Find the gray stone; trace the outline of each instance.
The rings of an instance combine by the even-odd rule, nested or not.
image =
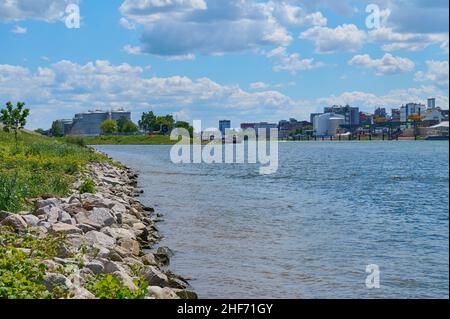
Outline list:
[[[153,266],[157,266],[158,264],[158,263],[154,255],[150,253],[141,257],[142,262],[146,265]]]
[[[135,256],[139,256],[141,251],[141,248],[139,242],[136,240],[124,238],[118,240],[119,247],[120,246],[131,253],[131,254]]]
[[[5,226],[11,227],[12,228],[16,231],[22,231],[26,230],[27,226],[27,223],[20,215],[12,214],[4,218],[0,223],[0,225]]]
[[[93,244],[97,244],[104,247],[109,248],[113,248],[115,244],[116,240],[113,238],[103,233],[96,231],[91,231],[86,234],[86,239],[92,243]]]
[[[6,218],[7,217],[11,215],[12,215],[12,213],[0,210],[0,222]]]
[[[146,272],[145,277],[149,285],[152,286],[167,287],[169,286],[169,282],[168,277],[157,268],[152,266],[150,266]]]
[[[29,226],[37,226],[40,220],[39,218],[33,215],[29,214],[30,215],[22,215],[22,217],[28,225]]]
[[[156,299],[180,299],[180,298],[172,289],[168,288],[167,287],[163,288],[156,286],[152,286],[148,287],[148,292],[150,296]]]
[[[70,225],[62,223],[58,223],[51,225],[49,230],[53,233],[61,233],[69,235],[70,234],[82,234],[82,230],[72,225]]]
[[[71,295],[74,296],[70,299],[81,300],[87,300],[96,299],[95,295],[94,295],[86,289],[81,287],[79,287],[72,291]]]
[[[94,260],[85,264],[84,267],[90,269],[94,274],[98,274],[103,273],[105,268],[102,262],[95,260]]]
[[[116,239],[116,240],[123,239],[135,240],[136,238],[133,232],[129,230],[122,228],[115,228],[107,227],[103,229],[102,228],[102,232]]]
[[[68,291],[72,286],[72,284],[69,279],[64,276],[60,274],[54,273],[48,273],[46,274],[45,274],[43,279],[43,283],[47,289],[47,290],[52,291],[56,288],[61,288],[65,291]]]
[[[104,264],[104,272],[108,274],[118,272],[125,272],[125,271],[124,267],[117,262],[111,261],[106,261]]]
[[[38,200],[37,202],[37,206],[38,208],[42,208],[48,206],[55,207],[59,205],[60,203],[60,201],[56,198],[50,198],[48,199],[42,200]]]
[[[72,218],[70,214],[64,211],[61,211],[59,217],[59,221],[63,223],[73,225],[75,224],[73,219]]]

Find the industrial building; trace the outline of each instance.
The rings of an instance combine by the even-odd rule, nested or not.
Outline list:
[[[131,120],[131,112],[122,110],[106,111],[97,110],[93,111],[89,111],[85,113],[80,113],[76,114],[72,120],[63,119],[56,122],[60,125],[62,135],[69,135],[92,136],[97,136],[101,135],[101,130],[100,126],[103,121],[110,119],[118,121],[120,118],[124,117],[129,120]]]
[[[315,116],[313,125],[314,127],[314,132],[315,136],[321,137],[328,136],[335,136],[337,133],[341,125],[345,125],[346,121],[345,116],[340,114],[330,113],[326,113],[324,114]]]

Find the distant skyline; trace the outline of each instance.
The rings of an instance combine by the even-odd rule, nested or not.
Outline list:
[[[0,96],[1,108],[8,101],[24,101],[32,110],[28,128],[49,128],[54,119],[72,118],[74,114],[94,109],[124,108],[133,112],[133,119],[137,120],[142,112],[151,110],[158,114],[172,113],[179,120],[202,120],[206,126],[217,126],[220,119],[230,119],[236,127],[242,122],[276,122],[293,117],[302,120],[309,120],[309,115],[333,104],[349,104],[371,113],[378,107],[397,108],[408,102],[426,103],[427,98],[436,97],[438,106],[447,109],[449,104],[448,0],[320,0],[316,1],[300,0],[271,1],[255,0],[29,0],[0,0]],[[70,29],[65,24],[65,10],[69,4],[78,4],[81,16],[80,28]],[[368,4],[376,4],[380,10],[380,26],[366,24]]]

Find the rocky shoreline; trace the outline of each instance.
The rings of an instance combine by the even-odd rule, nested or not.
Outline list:
[[[136,278],[144,278],[148,286],[145,299],[196,299],[197,295],[189,290],[189,284],[186,280],[167,269],[172,253],[168,247],[160,247],[155,251],[154,246],[161,238],[155,225],[162,217],[151,208],[143,205],[137,198],[140,193],[137,187],[137,174],[129,168],[115,166],[105,163],[90,163],[86,168],[84,175],[79,177],[73,188],[71,196],[64,198],[57,198],[51,195],[36,199],[34,211],[16,214],[0,212],[0,225],[9,226],[17,232],[32,231],[41,237],[56,234],[64,236],[63,244],[59,247],[57,257],[42,261],[48,268],[42,282],[50,289],[57,286],[67,290],[69,298],[78,299],[96,299],[96,296],[87,289],[86,285],[93,277],[104,274],[109,274],[120,280],[124,286],[133,291],[137,290]],[[88,176],[96,183],[96,193],[80,194],[79,187]],[[69,274],[62,272],[68,266],[72,266],[73,271]]]

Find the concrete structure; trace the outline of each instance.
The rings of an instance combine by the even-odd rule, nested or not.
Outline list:
[[[128,118],[126,119],[131,120],[131,113],[123,110],[109,111],[94,110],[96,111],[90,111],[83,113],[76,114],[72,120],[59,120],[58,122],[61,126],[63,135],[69,135],[92,136],[97,136],[101,135],[101,129],[100,127],[102,122],[109,119],[116,120],[116,121],[123,117]]]
[[[226,130],[229,129],[227,130],[231,129],[231,121],[229,120],[223,120],[219,121],[219,130],[224,138],[226,135]]]
[[[322,113],[311,113],[310,116],[310,123],[314,123],[314,117],[316,116],[324,114]]]
[[[413,103],[409,103],[405,105],[403,105],[400,109],[400,121],[404,123],[409,122],[410,122],[409,116],[418,116],[422,117],[425,113],[426,109],[425,105],[421,104]]]
[[[340,125],[345,125],[346,121],[344,115],[332,113],[325,113],[325,114],[314,117],[314,132],[315,136],[335,136],[339,129]]]
[[[425,113],[423,118],[422,118],[424,121],[437,122],[437,124],[441,122],[443,119],[443,117],[441,111],[435,108],[431,109],[427,109]]]
[[[339,106],[335,105],[333,106],[324,108],[324,113],[332,113],[342,115],[344,116],[346,126],[347,125],[356,126],[360,126],[360,115],[359,108],[355,107],[350,107],[349,105],[343,106]]]
[[[400,109],[392,109],[391,112],[391,121],[396,122],[400,122]]]
[[[435,109],[436,107],[436,99],[434,98],[429,98],[427,101],[428,109]]]

